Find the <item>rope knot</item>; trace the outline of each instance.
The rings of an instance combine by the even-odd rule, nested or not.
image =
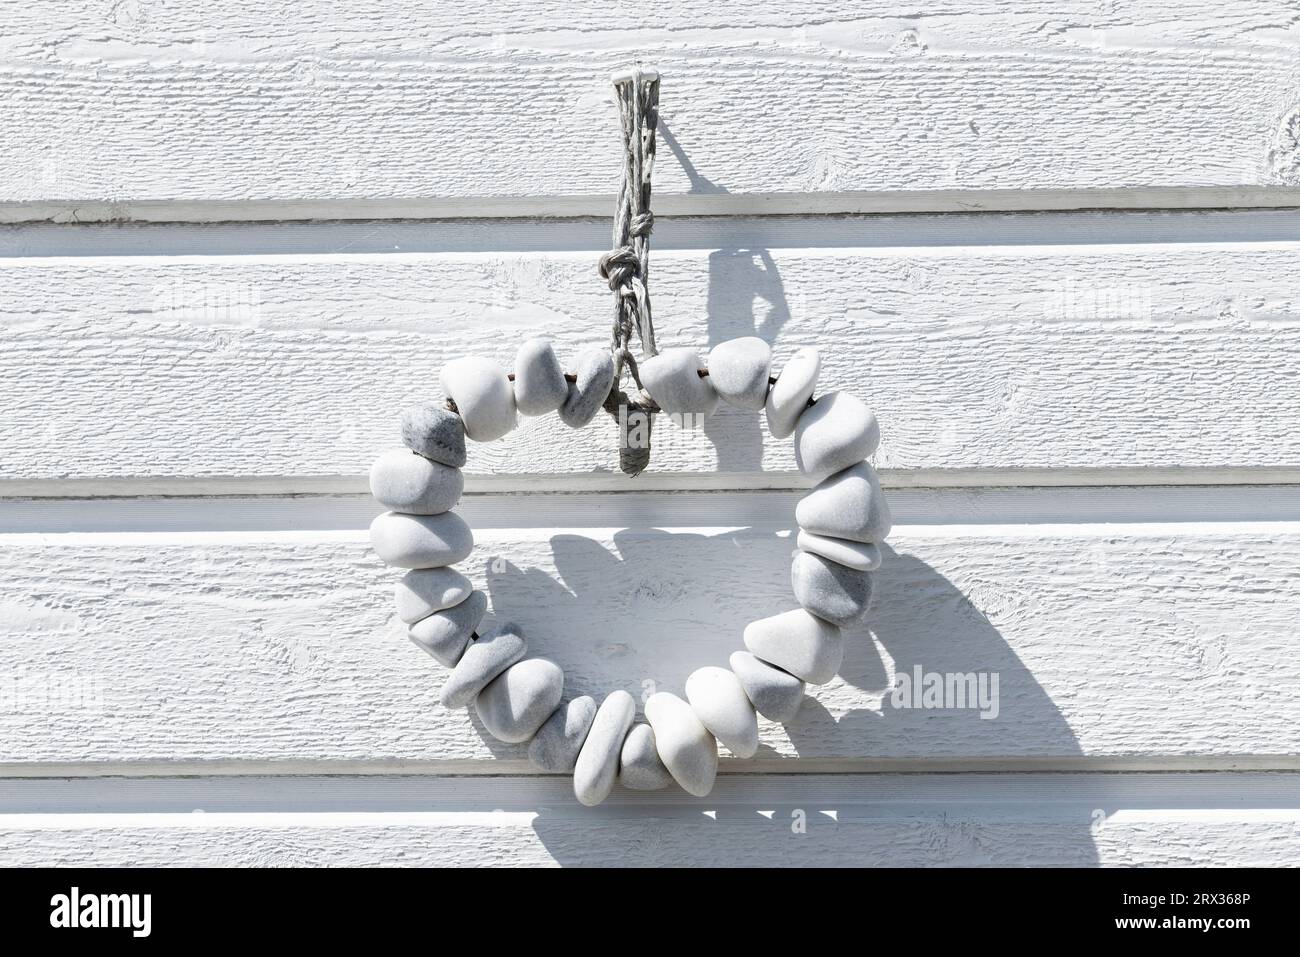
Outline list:
[[[598,261],[598,271],[601,277],[606,279],[611,290],[616,292],[629,285],[639,273],[639,260],[630,246],[623,246],[603,254]]]
[[[653,213],[647,210],[632,217],[629,226],[629,235],[633,237],[645,237],[651,235],[654,225],[654,217]]]

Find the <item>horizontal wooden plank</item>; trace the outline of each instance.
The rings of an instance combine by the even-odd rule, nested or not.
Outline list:
[[[1293,703],[1300,690],[1300,667],[1292,650],[1300,523],[1278,521],[992,524],[902,525],[894,537],[869,625],[851,629],[842,674],[808,701],[790,727],[764,724],[761,756],[745,770],[797,767],[871,768],[879,761],[997,762],[1184,757],[1293,763],[1300,750]],[[380,566],[359,529],[279,528],[239,531],[146,523],[116,531],[13,532],[0,537],[0,674],[13,676],[0,725],[11,772],[44,764],[135,762],[367,762],[524,771],[521,749],[495,744],[466,714],[446,712],[435,703],[442,670],[407,642],[390,606],[395,573]],[[570,693],[677,689],[698,665],[725,663],[747,621],[788,607],[789,497],[774,495],[762,521],[697,503],[674,521],[671,505],[605,512],[567,528],[558,515],[521,500],[471,506],[503,520],[512,507],[529,516],[527,527],[482,527],[467,570],[491,596],[494,619],[521,620],[536,651],[565,667]],[[986,707],[926,709],[890,690],[918,669],[925,673],[985,675]]]
[[[152,866],[347,865],[374,866],[588,865],[1045,866],[1287,866],[1299,849],[1300,797],[1296,775],[1195,775],[944,775],[724,778],[704,801],[672,793],[633,796],[619,791],[600,809],[579,808],[559,780],[277,778],[6,782],[0,788],[0,865]]]
[[[890,14],[860,3],[823,10],[790,1],[719,5],[692,0],[611,19],[605,6],[557,1],[438,9],[410,0],[385,5],[382,19],[364,3],[249,4],[217,23],[197,0],[150,9],[84,4],[43,5],[4,13],[0,87],[12,121],[0,153],[7,175],[0,198],[12,202],[65,201],[63,212],[137,200],[505,199],[539,195],[569,198],[611,195],[619,166],[609,74],[636,58],[657,64],[665,78],[657,189],[668,194],[787,194],[969,189],[1014,189],[1293,186],[1300,180],[1295,120],[1300,81],[1290,3],[1280,0],[1221,5],[1150,0],[1101,9],[1092,1],[1008,6],[995,0],[928,5],[923,13]]]
[[[766,220],[677,222],[654,260],[655,305],[661,343],[702,345],[754,332],[775,343],[779,363],[802,345],[819,344],[825,351],[824,388],[852,388],[875,406],[885,434],[876,464],[894,470],[1209,469],[1288,468],[1300,460],[1291,399],[1300,321],[1289,273],[1300,248],[1300,213],[1018,216]],[[523,334],[551,334],[565,357],[605,337],[610,302],[591,265],[603,241],[599,224],[484,224],[447,225],[182,228],[157,227],[9,230],[0,267],[0,469],[7,480],[169,478],[361,476],[378,451],[396,442],[395,417],[404,404],[437,397],[436,370],[451,357],[475,351],[509,364]],[[758,472],[792,472],[789,444],[773,442],[753,414],[723,412],[699,434],[659,427],[651,470],[668,474],[707,474],[723,486],[754,486]],[[607,416],[577,433],[545,416],[504,441],[472,449],[471,472],[520,476],[519,483],[616,471],[616,426]]]

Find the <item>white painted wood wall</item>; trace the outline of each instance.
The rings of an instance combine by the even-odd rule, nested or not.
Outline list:
[[[938,1],[918,11],[866,3],[593,3],[255,2],[220,10],[197,0],[9,5],[0,15],[0,170],[0,801],[0,863],[1289,864],[1300,843],[1300,19],[1294,0]],[[711,798],[621,793],[596,811],[437,701],[438,667],[406,642],[389,604],[392,574],[367,550],[364,472],[407,402],[434,396],[440,364],[471,351],[508,363],[521,335],[551,334],[565,353],[608,336],[609,295],[595,274],[619,173],[609,72],[639,56],[664,72],[653,284],[660,343],[705,345],[756,331],[785,359],[802,344],[827,344],[824,384],[856,390],[877,409],[886,436],[877,458],[899,519],[870,626],[855,630],[842,672],[787,729],[767,724],[757,761],[725,763]],[[616,472],[613,428],[532,423],[506,443],[473,449],[465,511],[480,534],[471,569],[498,616],[522,619],[537,649],[566,667],[572,692],[668,688],[737,647],[742,623],[786,605],[791,509],[801,479],[755,417],[726,413],[694,438],[660,430],[652,471],[632,481]],[[894,709],[887,688],[915,668],[999,673],[1000,716]]]

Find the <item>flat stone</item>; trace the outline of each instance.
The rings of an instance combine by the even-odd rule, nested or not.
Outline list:
[[[867,458],[879,446],[880,430],[875,416],[862,401],[849,393],[831,392],[820,397],[799,416],[795,429],[795,459],[800,471],[818,481]]]
[[[491,735],[504,743],[519,743],[530,740],[558,705],[563,693],[564,673],[554,662],[543,658],[524,659],[509,667],[489,683],[474,700],[479,719]]]
[[[481,623],[487,609],[488,601],[486,594],[477,590],[471,592],[467,598],[458,604],[425,617],[410,626],[408,633],[410,640],[445,666],[453,669],[460,660],[474,633]]]
[[[674,782],[672,776],[658,755],[653,728],[646,724],[635,724],[625,739],[620,753],[619,782],[628,789],[642,791],[661,790]]]
[[[803,700],[805,688],[804,681],[756,657],[748,651],[736,651],[730,656],[729,663],[733,672],[741,682],[747,696],[755,709],[767,719],[785,724],[794,718]]]
[[[812,684],[824,684],[834,677],[842,662],[843,639],[839,628],[800,608],[749,623],[744,630],[744,645],[758,658]]]
[[[602,802],[611,792],[617,777],[622,746],[635,717],[636,707],[634,698],[625,690],[616,690],[608,695],[600,705],[590,730],[581,748],[574,768],[573,781],[575,796],[584,806],[595,806]]]
[[[721,399],[734,407],[749,411],[763,410],[767,398],[771,365],[771,347],[759,337],[744,337],[717,344],[708,355],[709,380]]]
[[[671,693],[659,692],[650,696],[645,705],[645,715],[654,731],[656,748],[663,763],[680,786],[693,796],[702,797],[710,793],[716,776],[718,761],[717,742],[697,716],[689,704]]]
[[[713,736],[739,758],[750,758],[756,753],[758,746],[757,715],[737,676],[727,669],[711,666],[696,669],[687,679],[685,685],[686,697],[696,715]]]
[[[450,608],[466,600],[473,591],[472,583],[464,575],[449,567],[409,570],[398,582],[395,589],[395,602],[399,618],[407,624],[412,624],[438,611]]]
[[[372,496],[386,508],[403,513],[429,515],[447,512],[457,504],[463,490],[464,480],[462,470],[438,463],[405,449],[384,452],[372,466],[369,473],[369,482]]]
[[[469,527],[455,512],[447,512],[437,515],[410,515],[389,511],[378,516],[371,522],[370,533],[372,545],[381,559],[389,565],[405,568],[430,568],[454,564],[467,558],[473,549],[473,536]]]
[[[802,529],[798,533],[796,544],[801,549],[821,556],[846,567],[863,571],[868,571],[878,569],[883,561],[879,547],[875,544],[819,535]]]
[[[531,762],[542,771],[556,773],[569,773],[573,771],[581,748],[587,737],[597,713],[597,702],[590,696],[581,696],[558,706],[538,730],[529,746],[528,753]]]
[[[815,554],[799,550],[794,556],[791,568],[792,588],[795,598],[805,610],[822,619],[841,626],[847,626],[859,620],[866,614],[872,593],[873,577],[871,572],[852,569]]]
[[[443,367],[440,379],[443,391],[455,404],[464,424],[466,436],[477,442],[489,442],[500,438],[516,427],[517,417],[513,387],[505,371],[492,361],[478,357],[464,357],[450,361]]]
[[[816,535],[856,542],[882,542],[892,530],[892,516],[875,471],[868,463],[860,462],[823,480],[796,503],[795,522],[805,531]]]
[[[524,342],[517,351],[514,369],[514,394],[518,412],[528,416],[542,415],[559,409],[568,394],[568,384],[550,341],[544,338],[532,338]]]
[[[782,439],[790,436],[814,391],[820,371],[820,352],[814,347],[805,347],[797,352],[784,366],[776,382],[772,385],[765,404],[769,431],[775,438]]]
[[[467,460],[463,419],[455,413],[441,406],[426,404],[405,409],[400,416],[400,426],[403,443],[414,452],[441,464],[456,468],[464,467]]]
[[[470,642],[441,690],[440,701],[446,708],[460,708],[468,706],[487,685],[508,667],[523,658],[526,651],[526,642],[519,627],[512,623],[505,623]]]
[[[576,360],[575,381],[567,384],[567,395],[559,412],[560,419],[567,425],[574,428],[586,427],[602,407],[611,390],[615,374],[614,360],[608,348],[592,347],[583,351]]]
[[[642,384],[664,412],[669,414],[680,427],[692,428],[701,424],[702,419],[714,411],[718,402],[718,395],[708,377],[701,378],[699,374],[703,367],[695,350],[687,347],[670,348],[639,363],[638,370]]]

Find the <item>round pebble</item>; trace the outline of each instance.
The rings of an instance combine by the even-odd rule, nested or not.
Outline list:
[[[699,419],[713,413],[718,401],[718,395],[708,378],[698,375],[703,368],[696,351],[685,346],[666,350],[639,363],[638,370],[642,384],[664,412],[674,417],[678,424],[688,428],[698,424]]]
[[[408,630],[409,639],[445,666],[453,669],[457,665],[486,612],[488,603],[486,594],[479,591],[472,591],[467,598],[456,605],[429,615],[412,624]]]
[[[501,438],[515,427],[517,419],[513,387],[505,371],[492,361],[478,357],[463,357],[449,362],[443,367],[440,380],[444,393],[454,402],[463,421],[466,435],[476,442],[487,442]]]
[[[562,696],[564,677],[562,669],[552,661],[541,657],[522,660],[507,668],[484,688],[475,699],[475,708],[481,722],[491,735],[504,743],[519,743],[530,740],[556,708]]]
[[[455,512],[447,512],[437,515],[410,515],[389,511],[378,516],[371,522],[370,533],[372,545],[379,557],[389,565],[405,568],[426,568],[446,566],[462,561],[471,553],[473,546],[472,530]]]
[[[507,668],[522,658],[526,650],[526,643],[517,624],[505,623],[470,642],[441,690],[440,701],[446,708],[460,708],[468,706],[487,685]]]
[[[832,679],[842,663],[843,641],[839,628],[800,608],[749,623],[744,630],[744,644],[756,657],[812,684],[824,684]]]
[[[574,796],[585,806],[594,806],[602,802],[610,793],[617,777],[622,746],[634,719],[636,710],[635,701],[629,693],[623,690],[616,690],[608,695],[598,709],[590,730],[578,756],[573,775]]]
[[[795,519],[801,529],[816,535],[859,542],[882,542],[892,529],[892,516],[875,471],[868,463],[860,462],[823,480],[796,504]]]
[[[859,620],[866,614],[872,593],[873,576],[870,572],[851,569],[813,553],[797,551],[792,561],[791,572],[792,587],[795,598],[805,610],[819,618],[841,626],[849,625]]]
[[[804,681],[756,657],[748,651],[736,651],[730,656],[729,663],[733,672],[737,676],[754,708],[767,719],[784,724],[793,720],[803,700],[805,685]]]
[[[464,425],[460,416],[441,406],[422,405],[405,409],[401,414],[400,425],[403,443],[414,452],[441,464],[455,468],[462,468],[467,462]]]
[[[801,472],[817,480],[838,472],[866,458],[877,448],[880,438],[879,426],[875,416],[862,401],[847,392],[832,392],[822,396],[799,416],[795,429],[795,460]]]
[[[763,339],[756,337],[744,337],[717,344],[708,355],[709,380],[721,399],[734,407],[749,411],[763,410],[767,398],[771,365],[771,348]]]
[[[815,388],[820,370],[820,354],[816,348],[806,347],[801,349],[787,362],[776,381],[772,386],[766,400],[766,413],[769,431],[775,438],[782,439],[789,437],[794,432],[797,421],[807,406]]]
[[[657,750],[661,759],[679,785],[690,794],[700,797],[710,794],[716,776],[718,761],[717,743],[687,702],[670,693],[659,692],[650,696],[645,705],[645,715],[654,731]]]
[[[518,412],[528,416],[542,415],[557,410],[564,402],[568,393],[568,384],[550,341],[544,338],[535,338],[524,341],[516,355],[514,371],[514,394]]]
[[[654,732],[650,725],[636,723],[629,732],[621,749],[619,767],[619,782],[628,789],[643,791],[659,790],[668,787],[674,780],[658,755]]]
[[[567,425],[574,428],[581,428],[590,423],[602,406],[609,394],[614,381],[615,371],[614,359],[607,347],[593,347],[581,352],[576,363],[575,381],[567,385],[567,395],[559,412],[560,419]]]
[[[397,583],[395,591],[395,602],[399,619],[408,624],[415,623],[435,612],[453,607],[467,599],[473,590],[470,580],[450,567],[409,570]]]
[[[581,748],[589,732],[597,712],[597,703],[593,697],[581,696],[566,703],[561,704],[540,727],[529,746],[528,755],[533,764],[542,771],[556,773],[568,773],[573,771]]]
[[[796,544],[802,550],[816,554],[849,568],[865,571],[875,570],[881,566],[882,555],[878,546],[868,542],[858,542],[845,539],[820,535],[801,529],[798,534]]]
[[[464,483],[462,470],[438,463],[405,449],[384,452],[370,468],[369,481],[372,496],[386,508],[400,512],[425,515],[441,514],[453,508],[460,499]]]
[[[737,676],[727,669],[711,666],[696,669],[687,679],[685,686],[686,697],[696,715],[711,734],[738,758],[750,758],[756,753],[758,746],[757,715]]]

